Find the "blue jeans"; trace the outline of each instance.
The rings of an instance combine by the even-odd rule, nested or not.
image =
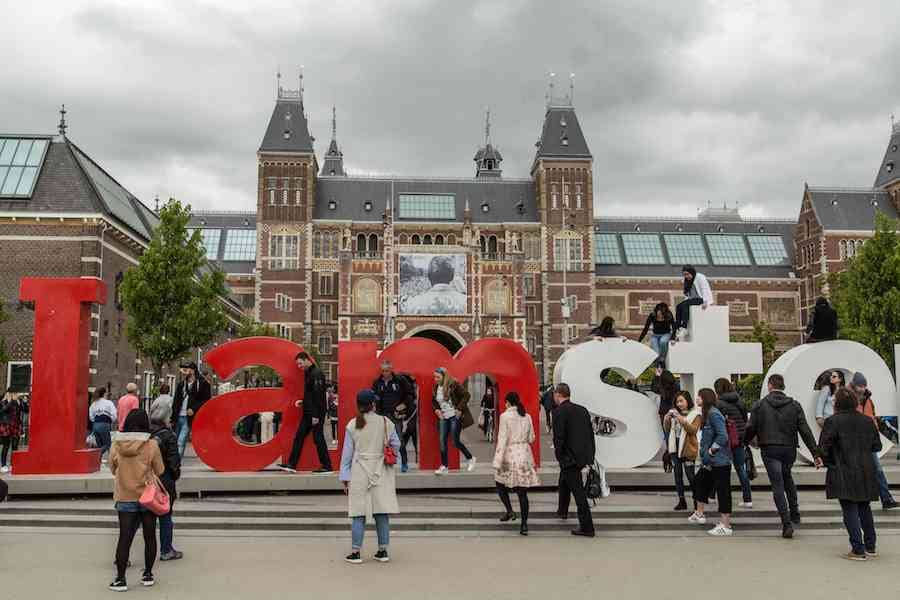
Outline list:
[[[873,460],[874,460],[879,487],[879,494],[882,504],[888,504],[894,501],[890,491],[889,484],[884,471],[880,463],[879,454],[878,452],[873,452]]]
[[[379,549],[386,549],[389,544],[389,514],[374,514]],[[352,533],[352,550],[357,551],[362,548],[365,530],[366,519],[364,516],[352,517],[351,535]]]
[[[452,434],[454,445],[464,456],[468,460],[472,460],[472,455],[460,439],[461,429],[460,419],[455,416],[448,419],[442,418],[439,422],[439,431],[441,462],[445,468],[448,464],[448,437]]]
[[[742,496],[743,502],[752,502],[751,484],[749,478],[746,467],[746,454],[747,448],[744,446],[740,446],[732,450],[733,456],[733,463],[739,479],[742,491]]]
[[[183,459],[190,432],[190,426],[187,416],[179,416],[177,423],[177,440],[179,456]]]
[[[653,351],[657,353],[660,362],[664,364],[667,356],[669,343],[671,339],[671,333],[661,334],[662,335],[651,334],[650,339],[650,346]]]
[[[102,457],[108,452],[111,446],[111,423],[103,422],[94,422],[92,425],[92,432],[97,442]]]
[[[845,526],[848,532],[850,543],[854,554],[861,555],[867,552],[876,552],[876,534],[869,502],[855,502],[841,499],[840,502]]]
[[[172,515],[172,511],[170,511],[164,515],[159,516],[159,526],[160,550],[161,554],[168,554],[173,552],[173,533],[174,525]]]

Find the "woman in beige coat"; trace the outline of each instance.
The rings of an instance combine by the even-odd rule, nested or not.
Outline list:
[[[401,444],[393,424],[388,418],[375,414],[375,404],[377,397],[371,390],[362,390],[357,395],[357,416],[347,424],[341,462],[340,479],[349,498],[349,515],[352,520],[352,543],[351,552],[345,559],[348,563],[359,564],[363,563],[360,552],[362,547],[367,517],[374,517],[378,540],[378,550],[374,556],[375,561],[389,562],[388,548],[389,542],[389,514],[399,513],[395,482],[395,466],[385,464],[385,448],[390,445],[396,456]]]
[[[531,446],[535,439],[535,434],[531,417],[527,413],[517,393],[509,392],[505,397],[507,408],[500,417],[498,439],[493,464],[495,471],[495,480],[498,494],[507,512],[499,519],[503,522],[517,519],[511,504],[509,493],[513,489],[518,496],[521,514],[520,535],[528,535],[528,525],[529,506],[527,488],[539,486],[540,482],[535,469]]]

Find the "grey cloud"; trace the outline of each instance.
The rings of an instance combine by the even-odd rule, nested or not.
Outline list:
[[[560,87],[567,87],[568,71],[576,71],[576,109],[594,155],[597,212],[602,214],[689,214],[707,203],[738,202],[754,213],[790,217],[796,213],[803,184],[871,185],[888,136],[887,114],[900,106],[900,43],[894,30],[900,11],[895,2],[857,2],[836,14],[834,3],[634,2],[482,2],[232,3],[169,2],[146,5],[77,0],[52,10],[17,2],[0,28],[0,53],[18,58],[0,84],[0,131],[53,131],[59,102],[70,109],[71,137],[127,187],[149,203],[154,194],[179,196],[198,207],[248,209],[255,205],[255,153],[272,109],[275,68],[281,65],[285,87],[295,87],[298,66],[305,63],[306,107],[320,157],[328,143],[332,102],[338,109],[338,138],[351,170],[460,177],[473,173],[472,157],[482,137],[484,106],[493,108],[492,139],[503,153],[505,176],[527,177],[541,125],[547,70],[556,70]]]

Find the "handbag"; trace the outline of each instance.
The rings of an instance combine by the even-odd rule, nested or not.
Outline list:
[[[167,514],[170,510],[171,506],[169,495],[158,476],[153,474],[152,479],[147,482],[144,490],[139,500],[140,505],[159,516]]]
[[[390,444],[390,440],[388,426],[388,421],[385,417],[384,421],[385,429],[384,459],[384,464],[388,466],[394,466],[397,462],[397,455],[395,450]]]
[[[752,450],[749,446],[745,447],[746,453],[745,451],[746,458],[745,460],[746,472],[749,480],[754,480],[757,478],[758,474],[753,455]]]
[[[85,442],[85,447],[91,449],[99,448],[98,440],[93,432],[87,434]]]

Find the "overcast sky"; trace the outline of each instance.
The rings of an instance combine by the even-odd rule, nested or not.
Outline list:
[[[48,133],[55,130],[59,103],[67,104],[70,138],[141,199],[175,196],[199,208],[254,209],[256,180],[255,155],[273,107],[276,69],[280,66],[285,87],[293,87],[300,64],[305,66],[306,106],[320,161],[330,137],[331,103],[337,104],[338,136],[350,172],[414,175],[470,176],[473,155],[483,138],[483,109],[492,107],[492,138],[503,154],[505,176],[527,177],[542,121],[548,71],[556,71],[562,87],[575,72],[575,108],[594,157],[596,215],[693,215],[700,206],[739,202],[748,216],[795,217],[805,180],[814,185],[871,186],[889,138],[891,112],[900,112],[900,3],[895,0],[840,2],[641,1],[521,2],[226,1],[128,2],[69,0],[65,2],[7,2],[0,28],[0,132]]]

